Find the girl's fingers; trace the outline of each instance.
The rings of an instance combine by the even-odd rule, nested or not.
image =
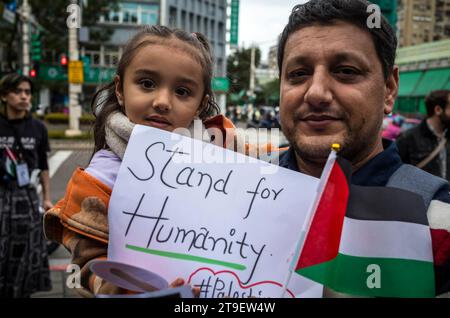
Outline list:
[[[180,287],[184,285],[185,283],[184,279],[181,278],[177,278],[176,280],[171,283],[169,287],[172,288]]]
[[[180,287],[184,285],[185,285],[185,280],[181,278],[177,278],[176,280],[172,282],[169,286],[169,288],[175,288]],[[192,292],[195,298],[198,298],[200,295],[200,288],[198,287],[192,287]]]
[[[192,287],[192,291],[194,295],[195,298],[199,298],[200,294],[200,288],[198,287]]]

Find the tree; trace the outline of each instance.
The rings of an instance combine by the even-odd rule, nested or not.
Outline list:
[[[251,48],[242,48],[244,49],[239,49],[227,58],[227,75],[231,82],[230,89],[230,93],[237,94],[243,90],[245,91],[249,90],[250,76],[251,52]],[[255,67],[258,67],[260,63],[261,53],[260,49],[256,47],[255,54]]]
[[[43,33],[42,40],[42,47],[45,53],[53,50],[58,53],[68,52],[68,31],[66,21],[68,16],[67,7],[70,3],[69,1],[41,0],[29,0],[32,9],[32,13],[36,20],[42,27],[41,33]],[[82,26],[90,27],[90,37],[92,41],[96,41],[103,42],[108,40],[112,34],[113,30],[108,28],[95,28],[100,17],[109,11],[118,11],[118,0],[97,0],[95,1],[89,1],[88,6],[83,8]],[[21,41],[20,23],[16,17],[16,23],[6,25],[0,28],[0,33],[8,35],[2,40],[6,45],[7,58],[10,63],[15,60],[19,60],[18,56],[20,51],[19,45]],[[47,56],[48,61],[51,56]]]
[[[280,87],[280,82],[278,78],[277,78],[263,85],[263,92],[264,104],[267,105],[276,106],[274,105],[279,105]]]

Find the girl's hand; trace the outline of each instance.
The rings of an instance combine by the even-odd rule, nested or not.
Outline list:
[[[52,208],[53,208],[54,205],[53,204],[50,200],[45,200],[43,203],[44,210],[46,211]]]
[[[185,285],[185,283],[184,279],[180,278],[177,278],[176,280],[172,282],[169,286],[169,288],[175,288],[180,287],[184,285]],[[192,291],[194,295],[194,297],[198,298],[200,294],[200,288],[198,287],[192,287]]]

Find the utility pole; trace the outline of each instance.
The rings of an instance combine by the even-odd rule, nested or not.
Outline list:
[[[81,12],[76,0],[72,0],[70,5],[67,11],[71,13],[67,21],[69,36],[69,69],[71,66],[71,62],[79,60],[78,39],[78,30],[81,24],[81,18],[80,14]],[[75,84],[70,82],[70,76],[69,79],[69,129],[65,131],[66,136],[78,136],[82,134],[79,128],[79,119],[81,116],[81,107],[79,104],[79,94],[82,90],[82,86],[79,84]]]
[[[253,99],[255,94],[255,57],[256,47],[253,45],[251,48],[251,54],[250,73],[250,79],[248,97],[251,99]],[[251,103],[249,104],[253,106],[253,103]]]
[[[255,84],[255,48],[256,47],[252,46],[251,50],[251,54],[250,73],[250,79],[249,88],[251,96],[255,95],[254,94]]]
[[[165,26],[169,26],[169,23],[167,13],[167,1],[165,0],[160,0],[160,25]]]
[[[20,15],[21,15],[22,29],[22,74],[28,77],[30,70],[30,30],[29,25],[31,14],[31,8],[29,4],[28,0],[23,0]]]

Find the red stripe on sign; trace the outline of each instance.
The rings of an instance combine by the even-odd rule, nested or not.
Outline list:
[[[300,256],[296,269],[297,270],[328,261],[336,257],[338,254],[343,223],[346,212],[349,194],[349,187],[347,179],[343,171],[336,160],[333,167],[315,213]]]
[[[444,265],[446,261],[450,260],[450,234],[447,230],[439,229],[431,229],[432,245],[434,262],[436,266]]]

